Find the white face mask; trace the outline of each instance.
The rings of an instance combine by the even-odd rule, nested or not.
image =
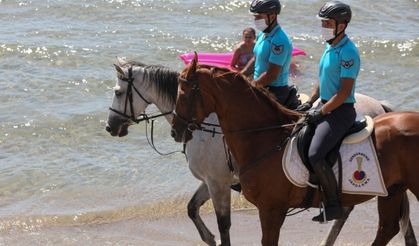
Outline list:
[[[254,20],[254,24],[256,29],[260,31],[264,31],[268,26],[265,21],[265,19],[257,19],[259,20]]]
[[[324,40],[328,41],[334,38],[335,38],[334,29],[321,27],[321,34],[324,39]]]

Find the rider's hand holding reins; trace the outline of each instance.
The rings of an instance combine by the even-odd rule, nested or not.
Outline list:
[[[321,110],[312,110],[314,111],[309,111],[306,115],[307,122],[310,123],[314,123],[318,122],[321,118],[323,118],[324,115]]]
[[[312,103],[310,102],[306,102],[298,106],[295,110],[299,112],[304,112],[308,110],[312,107]]]

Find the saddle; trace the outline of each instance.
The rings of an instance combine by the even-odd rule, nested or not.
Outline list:
[[[339,150],[342,144],[352,144],[360,142],[370,136],[373,130],[373,126],[374,124],[372,118],[368,116],[362,116],[361,118],[356,120],[352,127],[346,132],[344,136],[332,150],[327,154],[326,159],[327,163],[332,167],[337,163],[340,158]],[[315,125],[306,123],[303,126],[297,134],[296,136],[298,152],[303,163],[309,171],[310,174],[309,179],[309,183],[313,185],[318,185],[318,182],[313,170],[309,162],[308,156],[308,152],[310,145],[312,139],[315,131]],[[339,169],[341,170],[341,166]]]
[[[276,97],[277,101],[281,103],[284,106],[289,109],[295,110],[299,105],[301,105],[300,95],[299,95],[297,87],[295,85],[291,85],[286,88],[282,87],[278,88],[279,87],[273,87],[269,86],[267,87],[270,92]],[[285,92],[287,96],[284,98],[282,98],[284,94]]]

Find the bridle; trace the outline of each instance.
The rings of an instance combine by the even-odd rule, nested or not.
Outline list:
[[[188,110],[190,117],[191,115],[190,120],[185,119],[185,117],[181,116],[174,110],[173,113],[175,120],[185,127],[182,128],[192,133],[195,130],[200,129],[198,130],[203,130],[200,123],[199,124],[195,116],[196,114],[196,108],[197,107],[193,108],[196,103],[196,99],[198,96],[201,101],[202,104],[203,102],[202,97],[200,93],[200,90],[198,80],[194,80],[190,81],[179,76],[178,80],[188,84],[192,84],[191,92],[189,96],[191,100],[189,102],[189,110]]]
[[[179,152],[184,153],[186,151],[172,151],[167,153],[163,153],[158,150],[154,143],[153,133],[154,125],[154,118],[156,118],[167,115],[172,114],[172,111],[167,112],[149,116],[144,112],[139,115],[137,119],[134,114],[133,95],[132,91],[134,90],[139,96],[143,101],[149,105],[152,103],[146,99],[139,91],[135,86],[133,82],[134,82],[133,74],[131,65],[128,69],[128,78],[124,77],[120,74],[117,75],[120,80],[128,83],[125,101],[124,111],[122,112],[111,107],[109,107],[109,110],[125,118],[126,119],[138,124],[143,121],[147,122],[146,123],[146,138],[149,144],[158,154],[163,155],[168,155]],[[148,123],[150,123],[151,119],[151,140],[149,139],[147,127]],[[128,106],[130,107],[131,115],[127,115],[127,110]],[[129,101],[129,106],[128,104]]]
[[[173,112],[167,112],[159,114],[153,116],[149,116],[143,112],[143,113],[140,114],[138,118],[134,116],[133,96],[133,92],[132,94],[133,89],[139,95],[141,99],[149,105],[152,103],[146,99],[139,91],[135,86],[133,83],[134,81],[132,70],[132,66],[128,68],[128,78],[118,75],[118,78],[122,81],[127,82],[128,84],[125,101],[124,111],[122,112],[111,107],[109,107],[109,110],[129,120],[138,124],[142,121],[147,121],[151,119],[170,114]],[[130,109],[131,115],[127,115],[128,102]]]
[[[190,81],[179,76],[178,79],[180,81],[192,85],[191,92],[189,96],[192,100],[190,102],[188,111],[191,116],[191,120],[188,120],[181,116],[180,116],[174,109],[172,113],[177,122],[184,126],[185,132],[181,134],[185,134],[188,130],[191,134],[195,130],[199,130],[204,132],[211,133],[214,138],[214,134],[224,134],[220,131],[217,131],[216,128],[220,128],[220,124],[214,124],[210,123],[203,121],[205,122],[198,123],[198,122],[194,115],[196,115],[196,107],[195,110],[195,114],[193,114],[193,106],[196,105],[195,99],[198,95],[202,105],[204,105],[204,102],[200,92],[199,84],[198,80],[194,80]]]
[[[185,119],[187,118],[180,116],[174,109],[173,114],[176,119],[176,123],[177,122],[186,127],[182,128],[191,132],[198,129],[198,130],[207,131],[206,128],[201,126],[201,124],[212,126],[218,126],[220,125],[208,124],[204,122],[198,123],[193,112],[194,111],[192,107],[196,105],[195,100],[198,95],[202,104],[204,104],[203,99],[200,92],[199,84],[198,80],[189,80],[179,77],[178,80],[188,84],[192,84],[191,92],[189,96],[191,99],[189,102],[189,110],[188,110],[191,120]],[[242,133],[248,133],[264,131],[277,129],[287,127],[294,126],[298,126],[302,125],[302,121],[297,123],[292,123],[288,124],[276,125],[271,126],[246,129],[224,130],[224,134],[227,133],[233,134]],[[195,108],[195,114],[196,112],[196,106]]]

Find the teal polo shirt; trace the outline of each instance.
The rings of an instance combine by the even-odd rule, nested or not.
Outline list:
[[[327,44],[324,52],[321,58],[320,63],[319,78],[320,76],[320,98],[323,100],[329,100],[341,89],[341,78],[352,78],[356,81],[360,68],[360,58],[358,49],[352,41],[345,35],[343,39],[333,47],[331,45]],[[355,83],[354,85],[351,94],[344,102],[347,103],[355,103]]]
[[[292,57],[292,44],[286,33],[282,29],[278,24],[270,33],[266,34],[262,32],[258,35],[256,43],[253,50],[255,57],[255,64],[254,79],[257,79],[262,74],[267,71],[270,63],[282,66],[282,70],[278,77],[268,86],[288,86],[289,69]]]

